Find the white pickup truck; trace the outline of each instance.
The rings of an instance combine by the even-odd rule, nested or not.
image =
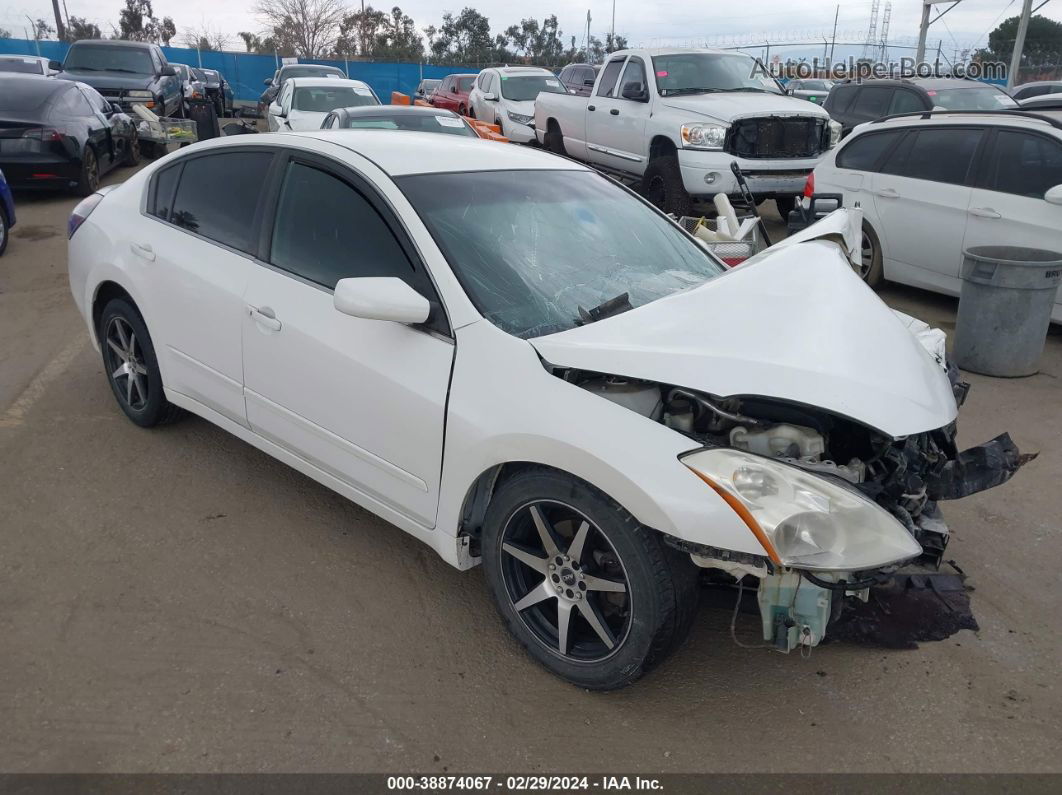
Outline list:
[[[644,195],[658,207],[676,215],[691,215],[693,197],[739,193],[730,163],[738,162],[756,199],[775,199],[784,219],[803,190],[806,178],[822,157],[840,139],[840,128],[820,106],[787,95],[750,55],[711,49],[632,49],[613,53],[599,73],[590,97],[551,93],[538,94],[535,105],[535,128],[538,141],[552,152],[578,159],[621,178],[640,179]]]

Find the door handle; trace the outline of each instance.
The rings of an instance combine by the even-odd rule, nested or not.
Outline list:
[[[874,191],[875,195],[884,198],[892,199],[899,198],[899,193],[895,189],[889,188],[885,188],[880,190]]]
[[[140,244],[134,242],[130,244],[130,248],[133,253],[149,261],[154,261],[156,256],[150,244]]]
[[[587,108],[588,111],[595,111],[595,109],[596,109],[594,105],[588,105]]]
[[[970,215],[987,219],[998,219],[1002,217],[1001,214],[991,208],[970,208],[968,211]]]
[[[620,111],[614,108],[610,110],[610,114],[616,116],[620,115]]]
[[[275,332],[282,330],[282,323],[277,319],[274,311],[269,307],[259,307],[248,306],[249,313],[253,320],[261,327]]]

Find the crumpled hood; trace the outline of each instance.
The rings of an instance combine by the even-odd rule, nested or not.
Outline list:
[[[848,417],[895,438],[939,428],[953,421],[958,410],[946,372],[897,314],[860,280],[835,242],[815,240],[776,249],[696,288],[663,298],[622,314],[570,330],[529,340],[550,364],[686,387],[718,396],[762,396],[799,403]]]
[[[291,130],[298,131],[303,131],[316,130],[320,129],[327,113],[295,110],[290,110],[287,119],[288,125],[285,126],[282,119],[280,126],[281,131]]]
[[[535,105],[534,101],[518,101],[506,100],[504,104],[505,111],[511,111],[515,113],[533,118],[535,114]]]
[[[829,114],[819,106],[804,99],[783,95],[767,94],[755,92],[745,93],[714,93],[669,97],[664,97],[661,102],[667,107],[677,110],[708,117],[727,123],[739,118],[748,116],[793,115],[829,118]]]

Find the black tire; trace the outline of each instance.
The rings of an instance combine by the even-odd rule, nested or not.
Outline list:
[[[219,120],[225,117],[225,110],[224,105],[222,100],[216,99],[214,103],[216,116]]]
[[[498,487],[487,510],[482,537],[482,554],[487,583],[503,621],[532,657],[556,675],[577,686],[593,690],[608,690],[626,686],[662,662],[686,637],[695,616],[698,594],[696,568],[688,557],[664,545],[657,532],[639,524],[625,509],[600,491],[571,476],[549,469],[530,469],[518,473]],[[550,552],[531,512],[537,509],[556,548]],[[582,523],[589,525],[578,552],[575,548]],[[561,641],[561,609],[570,615]],[[586,616],[597,618],[597,630]],[[545,568],[556,559],[555,570]],[[543,550],[534,548],[540,538]],[[622,593],[614,588],[623,583]],[[607,580],[608,589],[599,588]]]
[[[141,155],[140,150],[140,144],[138,136],[134,131],[132,138],[128,143],[126,149],[122,162],[124,166],[134,167],[139,164]]]
[[[458,114],[462,116],[467,116],[470,118],[474,118],[474,116],[470,116],[470,111],[463,105],[459,105]]]
[[[789,215],[796,207],[796,197],[787,197],[783,198],[775,198],[776,209],[783,223],[787,223]]]
[[[861,244],[861,264],[858,272],[861,278],[872,288],[877,288],[883,281],[883,255],[879,239],[871,225],[864,220]]]
[[[81,170],[75,193],[81,196],[89,196],[99,188],[100,180],[99,164],[95,152],[91,146],[86,146],[81,159]]]
[[[8,243],[9,233],[9,229],[6,212],[1,206],[0,208],[0,257],[4,254]]]
[[[677,157],[672,155],[656,157],[648,165],[642,179],[642,194],[654,205],[666,213],[679,217],[692,215],[693,200],[684,187]]]
[[[183,414],[182,410],[166,400],[157,360],[150,336],[140,315],[134,306],[125,299],[115,298],[108,302],[102,312],[97,333],[101,348],[105,374],[119,406],[130,420],[142,427],[150,427],[174,421]]]
[[[158,159],[166,155],[168,152],[166,144],[153,141],[144,141],[140,143],[141,154],[150,160]]]
[[[548,124],[546,133],[544,137],[545,148],[552,153],[562,156],[567,156],[566,149],[563,140],[563,135],[558,123],[551,119]]]

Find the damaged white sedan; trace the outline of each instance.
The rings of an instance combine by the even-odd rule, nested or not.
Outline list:
[[[673,222],[626,189],[571,161],[516,147],[417,134],[357,131],[344,136],[298,133],[210,141],[168,156],[109,192],[87,198],[71,217],[70,281],[119,405],[132,421],[149,427],[191,410],[415,535],[458,568],[484,563],[488,585],[506,624],[534,658],[567,681],[595,690],[624,686],[661,661],[683,639],[693,620],[702,573],[734,596],[757,586],[764,640],[782,651],[818,645],[843,607],[913,562],[927,571],[940,562],[949,535],[937,503],[1002,483],[1025,461],[1006,436],[960,455],[954,443],[957,402],[965,387],[946,366],[941,334],[890,310],[857,276],[848,260],[859,228],[843,211],[730,271]]]

